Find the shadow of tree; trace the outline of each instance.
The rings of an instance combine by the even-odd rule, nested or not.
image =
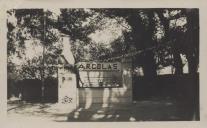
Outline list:
[[[93,103],[90,108],[86,109],[81,106],[74,110],[75,111],[70,110],[66,110],[61,113],[58,107],[55,107],[55,104],[48,104],[26,103],[17,103],[9,104],[8,115],[15,117],[16,114],[20,115],[23,117],[28,118],[33,117],[37,117],[41,119],[47,119],[52,120],[58,122],[122,122],[145,121],[186,121],[199,120],[198,118],[194,118],[194,116],[192,113],[191,107],[186,107],[185,103],[177,105],[179,104],[175,101],[169,100],[155,100],[151,99],[153,100],[148,100],[135,102],[130,104],[111,104],[107,107],[103,107],[102,104]],[[13,109],[10,108],[13,107]]]
[[[182,109],[181,108],[177,108],[177,105],[175,101],[168,100],[161,100],[163,101],[157,100],[151,100],[147,101],[142,101],[135,103],[126,105],[122,104],[118,104],[111,106],[105,108],[100,105],[95,104],[90,107],[89,109],[79,108],[72,112],[68,115],[68,120],[66,121],[73,122],[101,122],[105,121],[108,122],[119,121],[123,122],[138,121],[183,121],[192,120],[191,116],[189,116],[188,112],[190,111],[186,110],[181,113],[178,111]]]

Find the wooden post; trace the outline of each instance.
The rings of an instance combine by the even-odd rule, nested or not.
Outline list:
[[[46,27],[46,19],[45,10],[43,10],[43,53],[42,58],[43,56],[42,60],[43,58],[42,62],[43,60],[42,65],[42,70],[41,68],[42,72],[42,76],[41,81],[42,81],[41,92],[41,99],[42,97],[41,101],[44,102],[45,92],[44,94],[45,88],[45,82],[44,84],[45,80],[44,72],[45,64],[44,66],[45,60],[45,56],[44,58],[45,54],[45,41]]]

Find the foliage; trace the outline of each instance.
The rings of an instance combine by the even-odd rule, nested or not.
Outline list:
[[[9,66],[13,66],[14,70],[8,70],[8,72],[16,72],[20,79],[27,78],[36,78],[40,79],[44,76],[42,74],[43,56],[44,51],[44,60],[49,64],[57,64],[56,61],[60,54],[62,50],[61,45],[59,42],[59,32],[54,26],[57,21],[51,18],[52,13],[49,10],[44,13],[43,9],[14,9],[8,11],[8,19],[7,21],[8,31],[7,35],[8,39],[8,60]],[[49,71],[45,67],[45,72]]]
[[[20,9],[16,10],[8,10],[8,20],[7,24],[8,28],[8,62],[9,64],[13,63],[12,58],[17,57],[25,61],[24,65],[33,65],[41,67],[43,60],[42,54],[33,58],[29,58],[25,57],[27,53],[25,49],[27,49],[28,40],[38,40],[34,46],[41,46],[43,51],[43,47],[45,48],[44,57],[44,64],[57,64],[57,59],[62,52],[62,47],[60,41],[60,33],[64,34],[69,36],[73,55],[76,62],[83,61],[103,61],[106,59],[133,53],[139,53],[132,56],[135,66],[143,66],[145,76],[151,76],[156,75],[156,70],[161,67],[172,65],[175,67],[177,75],[183,73],[182,69],[183,65],[182,61],[181,54],[186,55],[189,66],[189,71],[193,73],[197,72],[199,57],[198,50],[199,52],[199,30],[198,9],[60,9],[60,15],[54,13],[49,10],[45,11],[42,9]],[[31,74],[35,70],[30,70]]]
[[[103,13],[107,17],[116,18],[120,17],[124,19],[130,27],[128,27],[132,30],[127,32],[129,33],[125,35],[124,41],[128,51],[124,52],[133,52],[133,50],[127,47],[131,46],[135,46],[136,50],[141,50],[143,54],[138,55],[136,61],[144,61],[140,62],[144,68],[151,68],[156,69],[160,66],[164,67],[169,65],[173,65],[176,69],[176,74],[182,74],[183,62],[182,64],[181,54],[187,55],[188,61],[190,66],[189,67],[189,71],[192,70],[196,73],[198,64],[198,49],[199,43],[198,37],[199,31],[198,33],[199,28],[198,11],[197,9],[94,9],[97,11]],[[148,51],[149,48],[153,48],[151,52]],[[155,72],[155,70],[147,70],[150,72]],[[151,53],[153,55],[147,55]],[[193,36],[192,34],[196,34]]]

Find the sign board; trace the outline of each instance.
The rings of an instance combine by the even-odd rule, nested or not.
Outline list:
[[[122,72],[121,63],[119,62],[108,63],[90,62],[80,62],[76,65],[79,72],[80,78],[79,82],[79,86],[82,87],[120,87],[122,84]]]

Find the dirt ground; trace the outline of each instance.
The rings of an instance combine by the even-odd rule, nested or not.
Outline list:
[[[8,102],[8,107],[7,112],[9,120],[37,120],[43,120],[61,122],[92,122],[96,121],[100,122],[105,121],[109,122],[118,121],[126,122],[133,121],[184,121],[199,120],[199,118],[195,116],[195,112],[189,107],[184,104],[176,103],[178,102],[168,99],[164,100],[153,100],[137,101],[130,104],[125,105],[121,104],[111,105],[107,107],[103,108],[100,104],[93,104],[90,108],[86,109],[80,106],[75,109],[71,108],[66,105],[65,107],[60,105],[56,103],[28,103],[20,101],[13,101]]]

